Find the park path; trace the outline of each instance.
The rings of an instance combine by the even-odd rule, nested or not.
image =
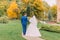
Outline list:
[[[22,34],[23,38],[25,38],[27,40],[45,40],[39,37],[33,37],[23,36]]]
[[[44,40],[42,38],[36,37],[28,37],[25,39],[30,40]]]

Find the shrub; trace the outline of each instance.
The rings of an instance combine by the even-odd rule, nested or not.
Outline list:
[[[5,17],[0,17],[0,23],[8,23],[8,17],[4,16]]]
[[[16,2],[14,1],[13,3],[12,1],[8,9],[7,10],[7,15],[10,19],[14,19],[19,18],[20,11]]]
[[[55,25],[45,24],[38,23],[41,25],[38,25],[42,27],[38,27],[42,29],[40,30],[45,30],[55,32],[59,32],[60,34],[60,26],[59,25]]]

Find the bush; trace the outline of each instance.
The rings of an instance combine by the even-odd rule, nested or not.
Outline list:
[[[42,29],[40,30],[45,30],[55,32],[59,32],[60,34],[60,26],[59,25],[55,25],[45,24],[38,23],[41,25],[38,25],[42,27],[38,27]]]
[[[0,23],[8,23],[8,17],[4,16],[5,17],[0,17]]]

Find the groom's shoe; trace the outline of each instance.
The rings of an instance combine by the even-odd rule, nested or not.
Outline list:
[[[25,33],[22,34],[25,35]]]

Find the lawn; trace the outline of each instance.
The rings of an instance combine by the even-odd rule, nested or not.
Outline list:
[[[10,22],[6,24],[0,24],[0,40],[24,40],[24,38],[22,38],[21,33],[23,32],[21,31],[22,29],[20,22],[21,21],[15,20],[12,21],[8,21]]]
[[[0,24],[0,40],[26,40],[22,37],[21,32],[22,34],[22,28],[21,24],[19,20],[14,20],[10,21],[6,24]],[[42,34],[42,38],[46,39],[47,40],[60,40],[60,33],[49,32],[49,31],[40,30],[41,34]]]
[[[60,40],[60,33],[51,32],[47,31],[41,30],[40,31],[42,35],[42,39],[43,38],[46,40]]]

